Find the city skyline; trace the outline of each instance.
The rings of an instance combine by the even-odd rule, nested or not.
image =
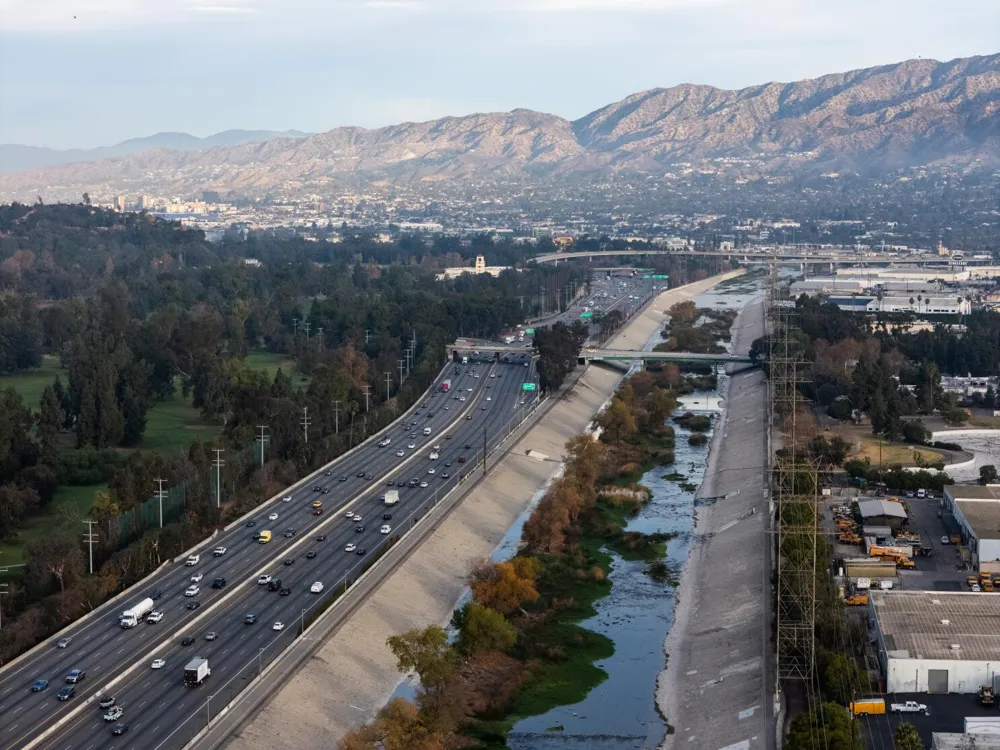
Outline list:
[[[872,8],[858,0],[837,5],[783,0],[541,0],[487,0],[470,8],[450,0],[349,2],[212,0],[152,4],[146,0],[58,0],[46,3],[13,2],[0,20],[0,95],[13,105],[0,120],[0,142],[64,148],[89,148],[164,131],[180,131],[202,136],[234,127],[319,132],[346,125],[372,127],[477,112],[529,108],[573,118],[640,90],[686,82],[738,89],[773,80],[789,81],[918,57],[950,58],[995,52],[1000,7],[985,0],[969,0],[949,5],[893,0]],[[67,75],[70,70],[90,71],[87,77]]]

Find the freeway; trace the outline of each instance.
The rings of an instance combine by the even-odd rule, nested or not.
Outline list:
[[[206,547],[197,566],[174,563],[152,580],[70,630],[73,641],[63,650],[45,644],[0,672],[0,708],[6,720],[0,731],[0,748],[180,748],[298,635],[300,622],[332,597],[340,583],[356,579],[369,559],[411,524],[464,475],[475,471],[485,440],[494,445],[503,435],[504,427],[532,406],[533,394],[521,392],[522,381],[535,375],[522,358],[515,362],[460,366],[461,375],[455,376],[453,364],[446,367],[420,412],[411,414],[382,433],[392,437],[391,445],[380,448],[374,440],[329,465],[312,480],[267,503],[253,513],[254,529],[239,523],[213,541],[227,550],[218,558]],[[117,615],[156,590],[163,592],[155,607],[165,615],[162,623],[121,630]],[[130,725],[124,737],[112,737],[92,697],[112,694],[125,711],[121,720]],[[193,689],[182,686],[183,666],[194,656],[206,657],[213,672],[202,687]],[[70,702],[57,702],[55,694],[70,669],[86,669],[87,676]],[[416,478],[428,486],[402,487],[398,505],[388,508],[379,502],[391,479],[396,484]],[[292,594],[284,597],[255,582],[261,573],[279,577]],[[194,575],[203,575],[198,596],[187,598],[182,593]],[[272,529],[275,539],[268,545],[253,541],[254,531]],[[40,678],[51,681],[47,691],[30,693],[30,682]],[[364,530],[344,517],[347,509],[362,515]],[[228,579],[221,591],[208,587],[218,575]],[[444,377],[453,381],[449,395],[437,392]],[[313,516],[312,501],[322,499],[325,513]],[[309,593],[314,580],[325,584],[321,596]],[[440,459],[429,461],[430,446],[440,444]],[[344,549],[349,542],[368,551],[364,556]],[[251,612],[258,616],[257,624],[245,625],[244,615]],[[166,660],[164,669],[150,669],[153,658]],[[182,636],[195,637],[195,645],[181,646]],[[379,533],[383,523],[394,527],[390,535]],[[202,605],[192,612],[185,607],[192,600]],[[39,742],[40,734],[66,720]],[[271,629],[276,621],[285,623],[282,632]],[[209,631],[219,634],[216,640],[204,639]],[[423,437],[422,428],[431,427],[432,436]],[[283,535],[284,529],[296,530],[289,539]],[[330,492],[313,492],[314,485]]]

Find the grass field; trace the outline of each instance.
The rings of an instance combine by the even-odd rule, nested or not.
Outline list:
[[[914,453],[919,454],[925,463],[931,464],[942,460],[942,454],[936,451],[924,448],[920,448],[907,444],[888,443],[882,440],[881,447],[878,439],[871,435],[860,436],[861,449],[852,453],[850,457],[862,459],[868,458],[873,465],[879,465],[880,459],[883,465],[899,464],[909,466],[916,465],[914,458]],[[857,446],[857,439],[853,444]]]
[[[18,565],[23,563],[23,546],[59,530],[82,535],[87,529],[81,522],[90,510],[94,493],[108,488],[106,484],[87,486],[59,486],[46,515],[32,519],[28,526],[18,532],[17,538],[0,543],[0,568],[10,565]]]
[[[203,419],[199,411],[192,406],[190,397],[184,398],[178,389],[170,399],[155,403],[148,413],[146,429],[139,447],[143,450],[165,454],[171,454],[181,451],[186,452],[191,443],[197,438],[202,441],[213,440],[222,431],[219,425]]]
[[[64,387],[67,383],[66,373],[61,369],[58,357],[46,355],[43,359],[41,367],[34,371],[11,376],[0,377],[0,388],[13,387],[22,397],[27,406],[34,409],[39,406],[42,393],[45,387],[52,384],[57,376],[61,376]]]
[[[308,378],[299,374],[295,361],[281,354],[256,350],[249,352],[245,359],[246,364],[250,369],[268,372],[269,377],[273,378],[278,368],[282,369],[283,373],[291,378],[294,386],[307,386]]]

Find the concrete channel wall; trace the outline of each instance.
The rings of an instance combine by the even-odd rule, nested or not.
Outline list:
[[[370,718],[389,697],[401,679],[386,643],[388,637],[410,629],[446,623],[466,587],[467,575],[478,561],[489,556],[534,496],[561,468],[566,441],[587,429],[593,417],[613,393],[623,374],[600,367],[587,367],[553,403],[545,416],[515,442],[506,444],[491,472],[467,495],[428,539],[388,576],[312,656],[249,723],[237,728],[227,747],[251,750],[332,748],[345,732]],[[666,309],[676,302],[687,300],[726,279],[743,274],[743,270],[727,273],[662,293],[613,340],[614,346],[641,348],[664,323]]]

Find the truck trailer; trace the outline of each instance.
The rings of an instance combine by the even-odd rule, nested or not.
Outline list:
[[[133,607],[125,611],[120,615],[119,622],[121,627],[126,629],[134,627],[146,617],[154,608],[154,601],[150,598],[146,598]]]
[[[385,505],[390,506],[395,505],[399,500],[399,494],[398,490],[393,489],[387,491],[383,497],[383,501]]]
[[[199,686],[211,673],[210,667],[207,659],[200,657],[195,657],[184,667],[184,684],[189,687]]]
[[[451,385],[451,379],[447,379],[442,382],[441,388],[441,392],[446,393],[450,391]]]

